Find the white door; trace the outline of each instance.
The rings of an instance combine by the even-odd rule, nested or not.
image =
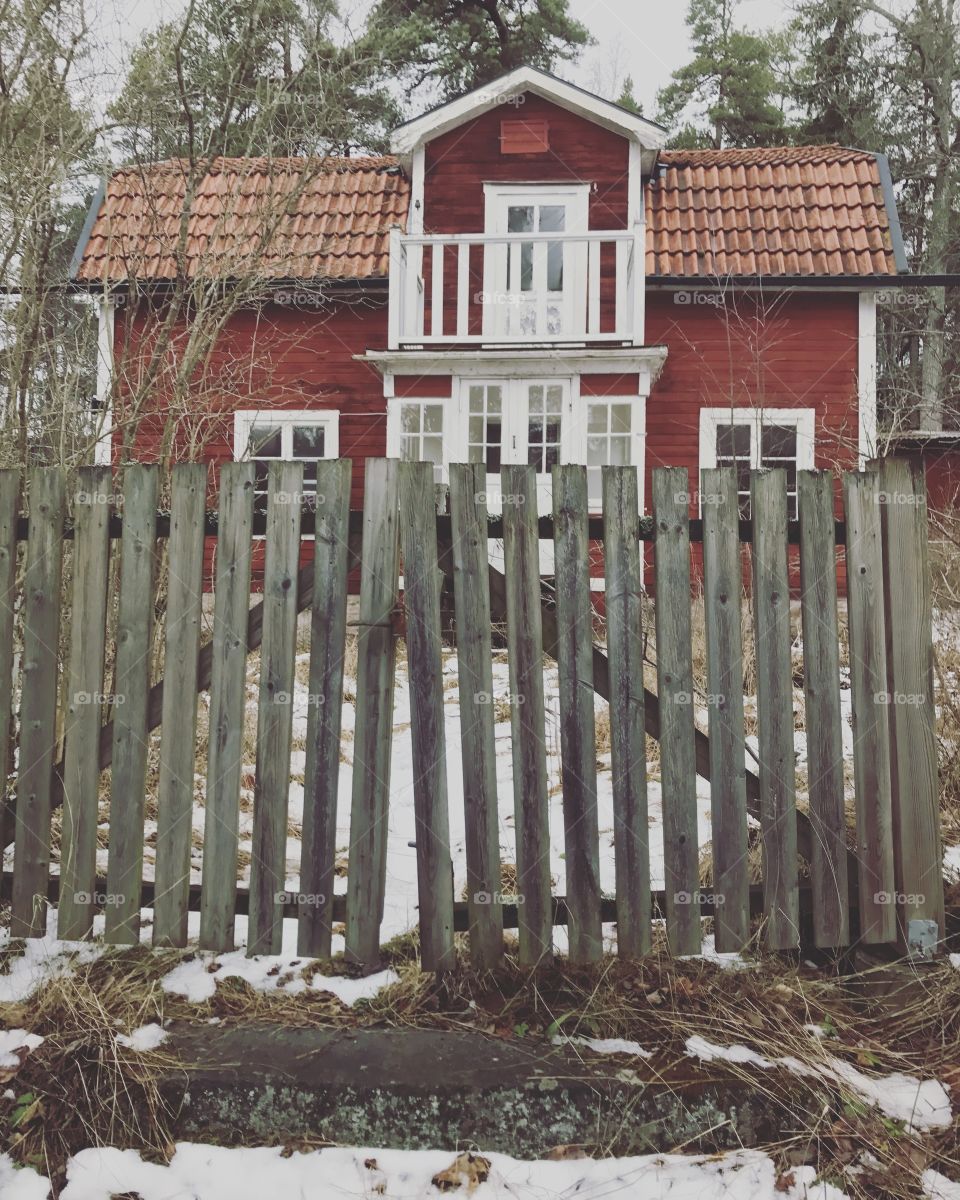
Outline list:
[[[570,379],[546,379],[517,380],[463,380],[461,384],[461,428],[466,428],[466,454],[468,462],[485,462],[487,469],[487,501],[490,512],[502,511],[501,465],[512,463],[533,465],[536,469],[538,514],[547,515],[552,511],[551,469],[555,465],[573,460],[569,451],[572,422],[572,391]]]
[[[584,337],[585,328],[586,243],[566,241],[562,235],[586,232],[588,220],[588,186],[579,184],[565,189],[525,188],[491,185],[486,196],[486,230],[487,234],[532,235],[529,242],[519,236],[507,243],[489,245],[485,259],[484,337],[505,340]]]

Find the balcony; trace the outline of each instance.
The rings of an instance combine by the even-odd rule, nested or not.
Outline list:
[[[504,346],[598,345],[637,346],[643,345],[644,309],[644,229],[639,225],[632,231],[588,231],[579,234],[525,233],[430,235],[392,233],[389,290],[389,350],[432,346]]]

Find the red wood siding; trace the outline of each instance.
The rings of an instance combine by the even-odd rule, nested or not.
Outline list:
[[[502,105],[428,142],[425,150],[424,228],[427,233],[484,232],[484,182],[588,182],[595,185],[590,195],[589,224],[592,229],[618,230],[627,228],[628,140],[528,92],[517,98],[517,113],[530,120],[545,119],[549,126],[549,149],[541,153],[502,155],[500,145],[500,124],[505,115]]]

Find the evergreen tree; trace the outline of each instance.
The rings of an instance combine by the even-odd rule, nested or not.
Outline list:
[[[735,24],[737,0],[691,0],[686,20],[691,33],[693,59],[673,73],[671,82],[658,93],[658,120],[677,131],[673,145],[722,147],[729,145],[746,146],[779,144],[788,139],[790,131],[783,114],[775,65],[782,46],[772,35],[753,34]]]
[[[444,100],[485,84],[522,64],[552,71],[562,62],[572,61],[591,40],[587,29],[569,15],[568,0],[379,0],[371,13],[365,43],[377,46],[384,60],[409,92],[424,85],[436,90]]]

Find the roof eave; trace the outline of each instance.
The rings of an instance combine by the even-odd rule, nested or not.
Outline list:
[[[529,91],[593,122],[638,142],[643,147],[654,150],[664,145],[668,133],[662,127],[602,98],[536,68],[521,66],[486,85],[466,93],[398,126],[391,134],[391,152],[405,158],[422,144],[463,123],[507,102],[512,96]]]

